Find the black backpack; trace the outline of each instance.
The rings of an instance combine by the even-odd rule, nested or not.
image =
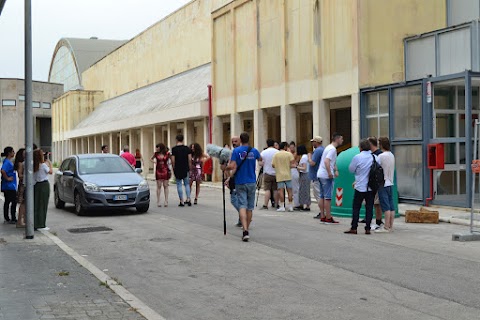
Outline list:
[[[378,190],[384,186],[384,173],[383,169],[380,164],[376,161],[375,157],[372,153],[373,162],[370,169],[369,177],[368,186],[372,191],[376,193]]]

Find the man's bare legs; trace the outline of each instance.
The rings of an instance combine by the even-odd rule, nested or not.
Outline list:
[[[240,216],[240,220],[242,224],[243,228],[244,231],[248,231],[250,224],[252,220],[253,213],[252,210],[248,210],[245,208],[240,208],[239,214]]]
[[[320,211],[320,217],[321,219],[325,218],[325,199],[321,198],[318,203],[318,204]]]
[[[331,211],[331,200],[324,199],[324,209],[325,215],[327,220],[332,218]]]
[[[265,196],[264,203],[264,207],[268,207],[268,204],[271,198],[271,191],[269,190],[265,190]]]

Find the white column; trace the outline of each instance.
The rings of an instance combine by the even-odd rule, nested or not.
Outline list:
[[[109,151],[112,152],[113,150],[112,151],[113,145],[113,134],[111,131],[109,134],[109,143],[108,148],[109,146]]]
[[[351,115],[352,121],[351,128],[352,146],[356,146],[359,144],[360,140],[360,108],[359,95],[358,93],[354,93],[351,97]]]
[[[312,106],[313,128],[313,136],[320,135],[323,139],[324,145],[327,145],[329,142],[331,137],[330,130],[330,110],[328,102],[324,100],[314,100]]]
[[[123,149],[123,144],[124,140],[123,139],[123,135],[121,131],[119,134],[119,153],[118,151],[119,155],[122,151]]]
[[[174,135],[172,138],[172,127],[173,127],[172,123],[169,122],[167,125],[167,140],[165,143],[171,150],[175,145],[172,141],[175,137]]]
[[[243,122],[243,118],[240,114],[236,113],[232,113],[230,116],[230,126],[231,136],[240,136],[240,135],[244,130]]]
[[[264,146],[266,146],[266,141],[268,134],[268,129],[267,116],[265,115],[265,111],[262,109],[257,109],[253,111],[254,118],[253,123],[255,135],[254,136],[253,146],[259,150],[263,150]]]
[[[281,140],[289,142],[290,141],[296,141],[296,111],[294,106],[288,105],[284,105],[280,107],[281,129]]]

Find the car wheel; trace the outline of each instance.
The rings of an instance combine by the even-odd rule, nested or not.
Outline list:
[[[145,205],[139,206],[136,207],[137,212],[142,213],[146,213],[149,209],[149,204]]]
[[[54,199],[55,207],[58,209],[63,209],[65,206],[65,202],[60,199],[57,188],[55,188],[54,193]]]
[[[85,214],[85,210],[82,205],[81,201],[81,197],[79,193],[77,191],[75,194],[74,201],[75,209],[75,213],[79,216],[81,216]]]

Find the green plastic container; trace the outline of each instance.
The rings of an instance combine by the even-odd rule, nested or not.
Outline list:
[[[354,191],[353,184],[355,180],[354,174],[350,173],[348,168],[350,163],[354,156],[360,153],[359,147],[353,147],[340,153],[337,158],[337,167],[340,175],[335,179],[332,199],[331,210],[332,215],[338,217],[351,218],[352,216]],[[393,187],[395,208],[396,212],[395,216],[399,218],[398,207],[398,195],[396,183],[396,177],[395,179],[395,183]],[[360,218],[365,219],[365,206],[363,205],[360,212]],[[373,214],[373,218],[375,218],[375,211]]]

